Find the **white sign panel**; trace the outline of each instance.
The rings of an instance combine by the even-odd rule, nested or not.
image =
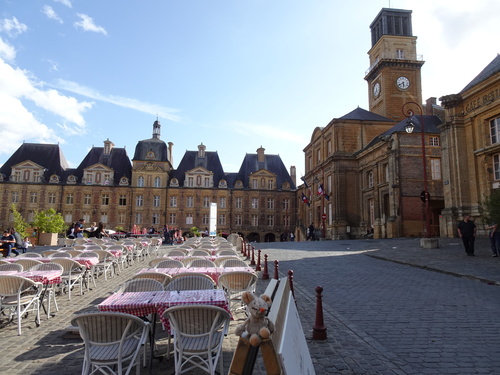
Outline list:
[[[311,358],[298,313],[295,304],[293,297],[290,291],[287,313],[285,321],[285,327],[283,331],[283,336],[279,353],[282,362],[283,370],[286,375],[315,375],[315,370]]]
[[[210,218],[209,235],[213,237],[215,237],[217,232],[217,203],[211,203],[210,206]]]

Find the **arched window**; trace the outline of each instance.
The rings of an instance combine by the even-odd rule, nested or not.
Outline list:
[[[161,178],[159,177],[155,177],[154,182],[154,187],[157,188],[161,187]]]
[[[139,176],[138,178],[137,185],[139,187],[144,187],[144,178],[143,176]]]

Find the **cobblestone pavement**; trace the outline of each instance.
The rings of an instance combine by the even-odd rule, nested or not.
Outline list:
[[[294,272],[294,287],[296,300],[304,331],[317,374],[369,375],[404,374],[500,374],[500,258],[491,258],[487,240],[477,240],[477,257],[467,257],[458,239],[440,239],[440,249],[420,249],[418,239],[396,239],[392,240],[356,240],[253,244],[268,256],[269,274],[274,277],[273,260],[279,260],[279,277],[285,277],[291,268]],[[23,322],[23,335],[18,337],[15,325],[0,320],[0,343],[4,349],[4,354],[0,359],[0,373],[13,374],[80,374],[82,364],[82,340],[65,331],[75,313],[91,310],[120,284],[134,275],[145,263],[138,262],[107,282],[99,278],[97,287],[81,296],[77,291],[69,302],[65,294],[57,297],[60,310],[52,319],[42,315],[42,326],[36,327],[31,316]],[[315,320],[316,296],[314,290],[317,285],[323,286],[323,313],[328,339],[321,341],[310,340]],[[237,339],[232,331],[244,316],[239,315],[231,322],[231,329],[224,346],[224,369],[228,370]],[[152,374],[173,374],[173,359],[153,360]],[[166,352],[166,338],[160,327],[157,331],[159,338],[158,355]],[[258,291],[263,291],[268,282],[259,278]],[[253,374],[265,374],[260,361]],[[141,374],[150,374],[149,367],[141,368]]]
[[[395,239],[391,240],[356,240],[257,244],[259,249],[268,254],[269,264],[279,259],[279,272],[282,277],[292,268],[297,305],[317,374],[500,374],[500,258],[492,258],[487,239],[477,239],[476,244],[476,257],[467,257],[459,239],[440,239],[440,249],[421,249],[418,239]],[[323,313],[328,339],[324,341],[314,341],[310,339],[315,320],[314,307],[316,302],[315,289],[319,285],[323,287]]]

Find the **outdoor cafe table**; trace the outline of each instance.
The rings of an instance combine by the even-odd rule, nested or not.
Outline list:
[[[199,273],[204,274],[209,276],[213,279],[215,283],[218,283],[218,279],[221,274],[229,272],[245,272],[254,273],[255,271],[250,267],[184,267],[182,268],[144,268],[138,271],[138,274],[145,273],[154,272],[166,274],[172,276],[172,277],[180,273]]]
[[[99,263],[99,259],[95,257],[75,257],[71,258],[68,258],[76,261],[82,265],[83,265],[88,269],[95,265]],[[39,257],[35,258],[28,258],[31,259],[37,260],[43,263],[49,263],[53,261],[53,260],[58,258],[42,257]],[[6,261],[11,263],[15,263],[16,260],[21,259],[28,259],[26,258],[7,258]]]
[[[120,312],[142,317],[152,314],[158,314],[163,325],[168,329],[169,327],[168,319],[163,316],[165,311],[172,306],[192,304],[213,305],[223,308],[230,313],[228,302],[225,294],[222,289],[208,289],[204,290],[168,291],[138,292],[114,293],[107,298],[97,306],[100,311],[109,311]]]
[[[164,312],[172,306],[193,304],[208,305],[213,305],[223,308],[231,314],[226,296],[223,290],[219,289],[208,289],[206,290],[166,291],[138,292],[114,293],[107,298],[97,306],[100,311],[120,312],[142,317],[153,314],[151,342],[150,371],[154,356],[155,324],[158,315],[164,327],[170,332],[170,325],[168,319],[164,317]]]
[[[35,282],[41,282],[44,286],[43,290],[40,296],[40,303],[45,313],[47,312],[46,308],[43,302],[49,285],[62,283],[61,272],[57,270],[48,270],[26,271],[22,271],[20,272],[12,270],[13,271],[4,271],[0,273],[0,274],[5,275],[12,275],[24,277],[29,279]]]

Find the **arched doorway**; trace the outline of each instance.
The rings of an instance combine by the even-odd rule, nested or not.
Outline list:
[[[274,234],[272,233],[266,233],[264,238],[264,242],[275,242],[276,238]]]
[[[260,242],[260,235],[257,233],[253,232],[253,233],[248,234],[247,239],[248,242]]]

